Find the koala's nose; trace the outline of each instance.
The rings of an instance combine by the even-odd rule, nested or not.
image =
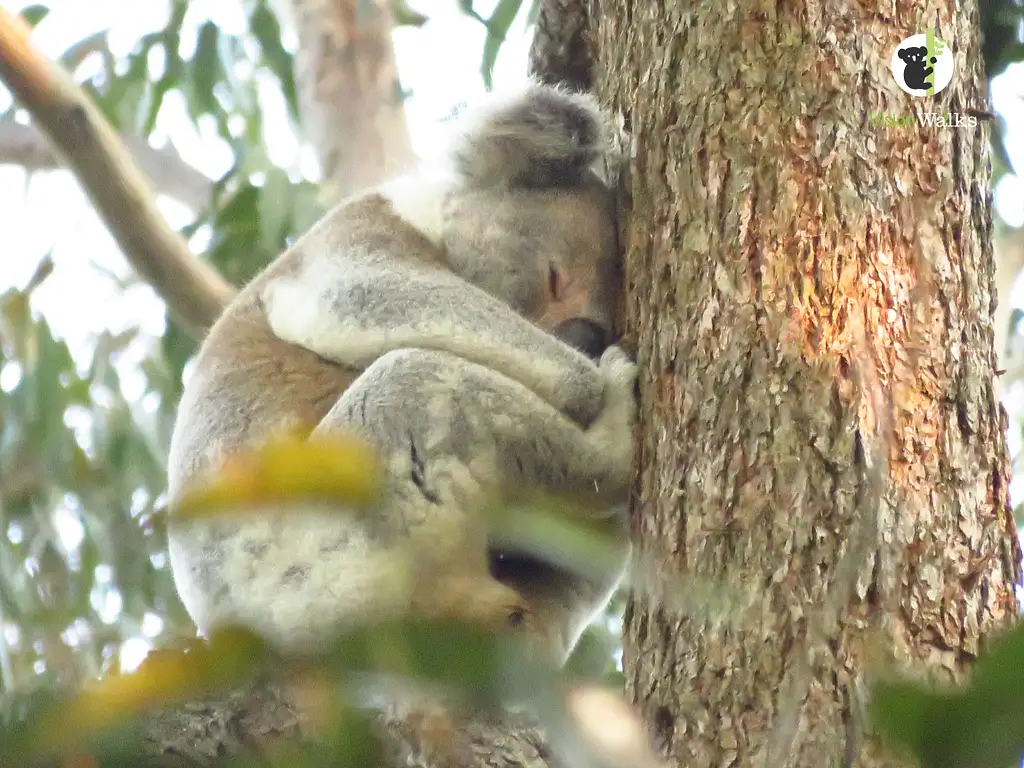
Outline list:
[[[603,326],[592,320],[585,318],[571,318],[557,325],[553,332],[554,337],[575,348],[596,361],[610,344],[610,334]]]

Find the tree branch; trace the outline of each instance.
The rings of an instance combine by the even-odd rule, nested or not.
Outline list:
[[[539,0],[540,4],[529,56],[529,73],[543,82],[553,84],[562,83],[581,91],[589,91],[593,83],[592,69],[593,65],[589,35],[589,16],[587,0]]]
[[[135,136],[121,134],[120,139],[148,179],[152,180],[157,190],[183,203],[195,211],[202,211],[210,202],[213,181],[199,170],[187,163],[171,148],[156,149],[143,139]],[[26,125],[7,119],[0,119],[0,164],[8,163],[24,167],[29,171],[50,170],[63,166],[63,162],[56,154],[48,138],[33,125]]]
[[[235,290],[209,266],[192,256],[184,240],[168,225],[155,205],[149,184],[98,109],[62,69],[39,54],[29,42],[30,28],[19,18],[0,7],[0,76],[41,128],[78,179],[129,260],[166,301],[172,316],[197,337],[211,325]]]
[[[564,768],[568,766],[611,768],[665,768],[651,750],[642,721],[620,696],[598,686],[581,684],[569,691],[566,701],[571,722],[548,730],[529,714],[508,712],[503,716],[480,714],[456,724],[458,740],[468,748],[448,756],[446,768],[484,768],[499,765],[521,768]],[[158,711],[145,718],[142,750],[150,760],[145,765],[209,766],[221,758],[261,755],[284,744],[315,739],[315,728],[280,684],[264,683]],[[409,718],[391,711],[376,716],[385,747],[384,765],[411,768],[429,768],[438,764],[438,758],[427,755],[422,744],[422,733]],[[174,762],[164,762],[173,755]]]
[[[164,761],[174,755],[173,765],[183,768],[213,765],[219,759],[235,756],[258,756],[277,746],[311,739],[314,731],[309,721],[277,684],[262,684],[159,711],[145,719],[143,751],[151,760],[146,764],[165,765]],[[465,725],[463,731],[474,754],[469,764],[457,768],[485,768],[489,765],[506,765],[524,768],[555,768],[564,765],[553,758],[536,724],[521,717],[510,717],[505,720],[479,718]],[[432,764],[422,750],[414,727],[400,717],[389,715],[378,718],[387,751],[386,765],[426,768]]]

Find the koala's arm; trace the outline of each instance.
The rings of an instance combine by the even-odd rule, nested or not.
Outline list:
[[[360,375],[317,427],[316,433],[335,430],[355,431],[378,451],[398,494],[442,504],[465,502],[459,494],[495,480],[562,493],[598,492],[604,505],[624,504],[632,475],[633,441],[632,429],[636,416],[634,389],[636,367],[621,349],[611,346],[602,356],[598,368],[603,387],[605,408],[585,430],[518,382],[488,368],[443,351],[405,348],[382,356]]]
[[[271,330],[278,337],[338,363],[363,368],[391,350],[418,348],[447,352],[501,374],[527,388],[547,404],[585,426],[595,419],[603,406],[603,382],[594,363],[583,354],[536,327],[505,304],[449,272],[397,262],[366,265],[308,253],[299,268],[270,282],[262,291],[262,301]]]

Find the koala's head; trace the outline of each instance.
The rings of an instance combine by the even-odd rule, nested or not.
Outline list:
[[[448,201],[444,243],[453,268],[469,281],[511,305],[515,310],[549,332],[568,318],[586,318],[610,330],[621,284],[621,269],[613,202],[608,190],[596,182],[572,188],[466,190],[455,195]]]
[[[907,65],[915,64],[924,62],[927,55],[927,46],[919,46],[917,47],[911,46],[899,50],[898,55]]]
[[[605,119],[591,97],[533,83],[515,96],[491,100],[480,112],[467,118],[450,154],[457,181],[443,207],[443,244],[453,270],[511,306],[548,332],[570,317],[593,321],[610,332],[622,281],[614,192],[599,175],[598,163],[609,156]]]

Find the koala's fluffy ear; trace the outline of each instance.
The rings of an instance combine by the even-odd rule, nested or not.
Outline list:
[[[491,99],[481,108],[459,119],[460,132],[453,141],[451,156],[456,171],[468,186],[481,187],[500,185],[527,187],[565,187],[579,185],[597,160],[608,153],[609,145],[607,119],[592,96],[532,81],[521,91],[503,99]]]

